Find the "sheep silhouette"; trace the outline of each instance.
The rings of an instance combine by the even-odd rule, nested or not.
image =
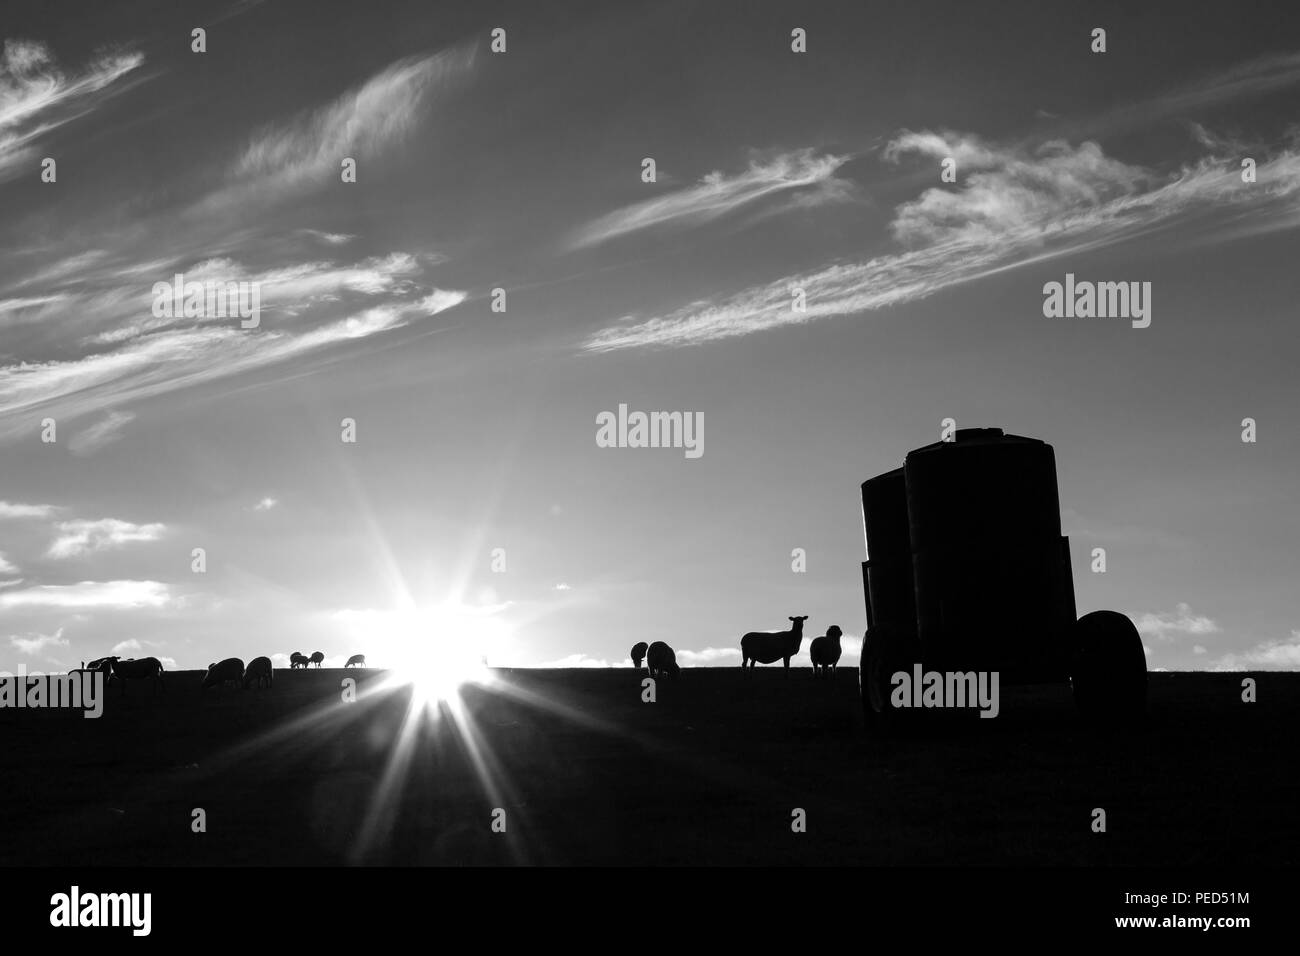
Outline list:
[[[309,662],[319,668],[320,668],[324,660],[324,652],[316,651],[309,657]]]
[[[676,677],[680,675],[680,668],[675,659],[675,653],[671,647],[662,641],[656,641],[648,646],[646,660],[649,673],[652,678],[657,678],[669,675]]]
[[[357,654],[350,657],[345,664],[345,668],[354,666],[367,667],[365,654]]]
[[[831,625],[824,636],[816,637],[810,645],[810,656],[813,664],[814,678],[820,675],[829,676],[834,672],[842,653],[840,641],[843,632],[837,625]]]
[[[273,686],[273,668],[269,657],[261,656],[250,661],[243,674],[242,685],[245,689],[255,680],[259,689],[265,684],[268,688]]]
[[[165,687],[162,676],[163,669],[160,661],[155,657],[122,660],[116,656],[105,659],[110,663],[111,674],[121,682],[121,694],[125,697],[127,680],[148,679],[152,680],[154,694],[165,693]]]
[[[308,666],[309,658],[300,652],[295,651],[290,656],[290,665],[291,669],[304,668]]]
[[[238,658],[229,658],[217,663],[210,663],[201,684],[203,690],[228,684],[239,686],[242,682],[244,674],[244,662]]]
[[[635,669],[639,671],[645,659],[648,650],[648,646],[646,642],[639,642],[634,644],[631,650],[630,655]]]
[[[742,668],[752,670],[756,663],[770,664],[782,659],[788,677],[790,659],[798,653],[802,642],[802,623],[808,619],[807,615],[789,617],[793,625],[789,630],[777,632],[748,632],[741,638]]]

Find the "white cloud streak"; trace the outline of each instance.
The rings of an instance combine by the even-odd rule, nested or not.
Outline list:
[[[34,655],[53,647],[67,647],[69,643],[67,639],[63,637],[63,629],[61,628],[51,634],[43,634],[35,633],[22,636],[14,635],[10,637],[10,644],[21,653],[28,655]]]
[[[0,519],[48,518],[52,516],[59,510],[56,506],[43,504],[37,505],[0,501]]]
[[[97,55],[81,74],[69,77],[59,67],[50,48],[38,41],[23,39],[7,39],[0,55],[0,182],[21,175],[24,167],[36,159],[36,142],[51,131],[91,109],[98,93],[142,64],[141,54],[108,52]]]
[[[114,580],[104,582],[84,581],[68,585],[43,585],[0,593],[0,608],[9,609],[36,607],[71,609],[103,608],[108,609],[130,609],[146,607],[162,607],[173,602],[166,584],[148,580]]]
[[[830,317],[860,314],[919,300],[945,289],[1026,265],[1117,243],[1202,216],[1188,230],[1201,234],[1230,217],[1235,225],[1215,235],[1221,239],[1300,226],[1300,152],[1293,143],[1258,161],[1258,182],[1242,183],[1237,157],[1205,157],[1165,177],[1106,156],[1095,142],[1072,146],[1056,139],[1032,148],[996,146],[969,135],[907,131],[886,147],[887,160],[916,154],[931,162],[953,155],[966,162],[958,189],[932,188],[897,208],[890,229],[901,249],[864,261],[790,275],[730,295],[697,301],[658,316],[629,316],[589,337],[584,350],[603,353],[628,348],[687,346]],[[792,307],[793,289],[804,289],[807,309],[799,313]]]
[[[543,668],[594,668],[631,667],[630,662],[611,663],[604,659],[593,658],[581,653],[575,653],[559,659],[539,664]]]
[[[121,547],[128,543],[154,541],[159,539],[167,528],[163,523],[139,524],[112,518],[95,520],[76,520],[61,522],[57,525],[58,536],[49,548],[48,556],[57,559],[77,557],[87,554]]]
[[[712,172],[694,185],[618,209],[583,226],[567,243],[568,249],[580,249],[647,229],[694,226],[715,220],[774,195],[813,189],[823,196],[843,198],[850,192],[848,183],[835,178],[835,171],[850,157],[815,154],[812,149],[803,149],[764,160],[753,160],[745,171],[729,177],[720,171]]]
[[[1293,630],[1289,639],[1267,642],[1247,651],[1227,654],[1217,659],[1210,669],[1217,671],[1263,670],[1300,670],[1300,630]]]
[[[365,175],[366,162],[405,139],[418,123],[429,96],[469,73],[475,60],[475,47],[466,45],[428,56],[406,58],[393,64],[328,105],[268,126],[256,133],[230,170],[234,191],[264,195],[338,180],[344,156],[358,160],[358,178]],[[215,203],[230,202],[229,194],[213,197]]]
[[[125,426],[136,418],[135,413],[123,412],[110,412],[102,419],[71,438],[68,446],[71,453],[78,456],[88,456],[121,438]]]
[[[1171,641],[1180,637],[1218,633],[1219,625],[1207,616],[1194,614],[1187,603],[1177,603],[1175,612],[1144,613],[1135,620],[1135,625],[1140,635],[1160,641]]]

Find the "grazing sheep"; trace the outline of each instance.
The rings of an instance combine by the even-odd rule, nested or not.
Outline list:
[[[125,695],[127,681],[135,679],[152,679],[154,693],[165,692],[165,687],[162,676],[163,670],[161,663],[155,656],[137,660],[133,659],[122,660],[116,656],[104,659],[110,662],[111,674],[121,681],[121,694]]]
[[[309,662],[316,665],[319,669],[324,660],[324,652],[316,651],[309,657]]]
[[[291,669],[304,668],[308,666],[309,658],[299,652],[295,651],[290,656],[290,665]]]
[[[367,667],[365,654],[358,654],[350,657],[346,663],[344,668],[354,666]]]
[[[273,687],[273,669],[271,660],[265,656],[260,656],[250,661],[243,673],[242,685],[246,690],[252,681],[256,681],[259,689],[263,686],[263,681],[267,687]]]
[[[648,646],[646,642],[639,642],[633,645],[630,655],[635,669],[639,671],[647,654]]]
[[[838,626],[832,625],[824,636],[815,638],[810,645],[810,656],[813,664],[814,676],[823,675],[829,675],[834,672],[842,653],[840,641],[843,632]]]
[[[649,645],[646,655],[646,660],[649,673],[652,678],[657,678],[666,675],[679,676],[680,668],[675,659],[675,653],[672,648],[662,641],[657,641]]]
[[[91,672],[100,671],[105,675],[105,684],[111,683],[113,677],[112,668],[113,657],[105,657],[82,664],[82,670]]]
[[[802,642],[802,627],[808,616],[790,616],[792,626],[788,631],[774,632],[749,632],[741,638],[742,662],[742,669],[749,668],[751,672],[756,663],[772,664],[783,659],[787,677],[790,664],[790,659],[798,653]]]
[[[209,688],[231,683],[238,685],[242,682],[244,671],[244,662],[238,658],[230,658],[217,663],[210,663],[200,686],[205,690]]]

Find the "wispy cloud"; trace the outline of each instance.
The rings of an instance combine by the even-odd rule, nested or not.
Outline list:
[[[34,504],[13,503],[5,501],[0,501],[0,519],[43,518],[51,517],[59,510],[56,506],[44,504]]]
[[[1148,125],[1153,122],[1218,108],[1232,103],[1282,91],[1300,83],[1300,51],[1288,53],[1264,55],[1200,78],[1133,101],[1097,116],[1079,120],[1066,120],[1058,128],[1063,135],[1092,136]]]
[[[43,42],[25,39],[7,39],[0,55],[0,181],[14,178],[36,156],[35,143],[49,132],[92,108],[95,97],[111,84],[143,63],[142,55],[130,52],[106,52],[98,54],[79,74],[68,76],[59,67],[52,52]]]
[[[59,559],[68,558],[119,547],[129,543],[156,540],[165,532],[166,526],[161,523],[139,524],[112,518],[95,520],[77,520],[61,522],[57,525],[59,535],[51,545],[48,552],[49,557]]]
[[[342,156],[358,158],[362,178],[372,161],[400,143],[426,119],[430,98],[472,70],[474,46],[467,44],[430,55],[401,59],[324,105],[275,122],[253,133],[242,148],[224,160],[222,185],[181,210],[168,208],[166,225],[148,219],[114,225],[104,235],[83,237],[39,272],[0,286],[0,318],[24,326],[25,336],[13,339],[0,367],[0,442],[30,433],[36,410],[83,428],[71,444],[74,453],[89,454],[121,434],[134,402],[234,375],[239,375],[406,326],[461,304],[468,295],[429,280],[429,271],[444,260],[436,253],[397,251],[349,262],[322,259],[321,246],[340,250],[357,237],[353,233],[291,228],[272,238],[266,205],[313,184],[337,184]],[[6,49],[5,84],[0,86],[0,128],[103,85],[140,59],[105,60],[93,77],[65,80],[40,44],[11,43]],[[178,271],[189,281],[254,282],[260,293],[261,325],[242,329],[238,319],[220,315],[174,316],[153,315],[154,283],[171,281]],[[231,249],[241,249],[253,265],[232,259]],[[83,425],[76,420],[92,414],[98,423]],[[151,237],[165,229],[164,246]]]
[[[801,192],[824,198],[845,198],[851,194],[850,184],[835,177],[835,173],[849,156],[817,155],[813,149],[802,149],[751,162],[746,170],[731,176],[716,170],[691,186],[621,208],[584,225],[568,241],[567,248],[577,249],[601,243],[641,230],[692,226],[718,219],[737,210],[778,194]]]
[[[341,233],[332,233],[314,229],[304,229],[301,233],[312,237],[327,245],[334,246],[344,245],[356,239],[356,235]]]
[[[67,639],[63,637],[63,629],[61,628],[51,634],[44,634],[34,633],[22,636],[14,635],[10,637],[10,644],[21,653],[28,655],[34,655],[53,647],[66,647],[69,643]]]
[[[739,648],[724,648],[710,647],[698,651],[686,649],[676,651],[676,657],[683,665],[692,666],[711,663],[721,660],[732,660],[741,657]]]
[[[419,308],[429,315],[434,315],[458,305],[465,301],[468,295],[465,291],[435,289],[432,293],[420,300]]]
[[[58,303],[66,300],[67,296],[59,294],[41,296],[0,299],[0,316],[9,313],[19,313],[39,307]]]
[[[349,303],[359,305],[371,297],[405,295],[422,291],[416,280],[423,271],[443,261],[437,256],[395,252],[350,263],[311,261],[254,270],[226,256],[205,259],[178,270],[186,283],[248,283],[257,287],[261,312],[277,315],[281,329],[296,330],[283,321],[298,318],[321,306],[334,306],[347,296]],[[191,317],[154,315],[154,282],[175,283],[174,272],[158,270],[148,283],[132,274],[112,277],[104,284],[79,292],[78,310],[109,298],[110,306],[92,317],[109,328],[85,339],[90,347],[127,342],[156,331],[205,324],[232,324],[229,315],[203,315]],[[84,325],[87,315],[81,311],[81,321]],[[267,327],[277,323],[268,318]]]
[[[1243,183],[1236,157],[1205,157],[1164,176],[1108,157],[1095,142],[1075,146],[1055,140],[1033,147],[997,146],[970,135],[907,131],[888,145],[884,156],[893,161],[915,153],[930,161],[959,154],[968,164],[957,189],[932,188],[897,208],[890,228],[900,249],[867,260],[791,275],[732,294],[695,302],[658,316],[628,316],[590,337],[583,346],[590,352],[603,352],[629,348],[686,346],[829,317],[863,313],[915,301],[945,289],[1019,267],[1117,243],[1189,220],[1194,213],[1231,213],[1235,226],[1212,233],[1219,238],[1300,226],[1300,154],[1294,142],[1259,160],[1257,183]],[[1200,234],[1221,223],[1212,214],[1188,225],[1188,231]],[[794,289],[804,289],[807,308],[797,312],[792,305]]]
[[[28,607],[37,607],[86,609],[95,608],[115,609],[165,606],[173,601],[167,585],[156,581],[144,580],[114,580],[105,582],[85,581],[67,585],[41,585],[19,590],[7,590],[0,594],[0,608],[10,609]]]
[[[1204,615],[1194,614],[1187,603],[1177,603],[1175,612],[1144,613],[1136,619],[1135,625],[1141,635],[1162,641],[1170,641],[1180,637],[1195,635],[1199,636],[1219,632],[1219,627],[1215,621]]]
[[[1252,649],[1238,653],[1229,653],[1217,659],[1209,669],[1219,671],[1248,670],[1300,670],[1300,630],[1293,630],[1289,638],[1263,643]]]
[[[394,330],[435,314],[463,299],[463,293],[435,291],[419,299],[393,299],[381,305],[362,307],[338,319],[324,323],[245,330],[228,320],[224,325],[194,323],[186,327],[149,332],[142,326],[107,350],[98,350],[75,359],[21,362],[0,367],[0,440],[12,440],[31,429],[30,411],[36,407],[69,419],[88,414],[110,404],[117,406],[269,366],[347,342]]]
[[[366,164],[409,135],[419,122],[430,95],[467,74],[474,64],[475,46],[465,45],[427,56],[406,58],[393,64],[328,105],[268,126],[256,133],[230,169],[231,189],[242,195],[283,195],[287,190],[339,181],[343,156],[358,160],[358,179],[366,175]],[[210,203],[225,204],[233,198],[229,193],[210,198]]]
[[[144,645],[141,641],[135,638],[130,638],[120,642],[113,646],[111,653],[115,655],[121,655],[127,653],[134,653],[144,650]]]
[[[121,438],[125,426],[136,418],[135,413],[123,412],[109,412],[104,418],[74,436],[69,442],[69,449],[72,454],[80,456],[88,456]]]
[[[254,507],[254,511],[268,511],[275,507],[278,503],[278,499],[268,496],[260,500]]]
[[[953,157],[961,174],[962,189],[931,188],[898,208],[891,226],[895,238],[904,245],[949,243],[981,245],[1010,238],[1046,239],[1045,232],[1064,219],[1086,217],[1072,226],[1078,231],[1103,220],[1113,204],[1137,193],[1149,176],[1144,170],[1105,156],[1097,143],[1085,142],[1076,148],[1056,139],[1028,151],[995,147],[971,135],[908,131],[888,144],[884,156],[892,162],[912,154],[935,161]]]
[[[14,574],[18,573],[20,569],[16,566],[6,557],[4,553],[0,552],[0,574]]]
[[[582,653],[575,653],[559,659],[542,663],[538,666],[545,668],[602,668],[631,666],[629,662],[612,663],[604,659],[594,658]]]

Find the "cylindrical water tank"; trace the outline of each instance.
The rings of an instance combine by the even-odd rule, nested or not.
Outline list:
[[[1068,627],[1073,625],[1074,604],[1067,557],[1064,569],[1054,454],[1047,442],[1006,434],[999,429],[958,429],[954,441],[936,443],[910,452],[904,464],[918,634],[927,665],[943,670],[1000,670],[1013,680],[1055,679],[1064,675]]]
[[[1054,452],[1050,444],[1034,439],[1004,434],[1001,429],[958,429],[953,442],[937,442],[907,454],[905,468],[911,548],[914,553],[984,546],[993,541],[1040,541],[1057,539],[1061,532]]]
[[[915,628],[915,612],[906,487],[903,467],[865,481],[861,486],[864,527],[868,560],[864,565],[864,587],[867,603],[867,617],[869,626],[887,621],[910,630]]]
[[[904,469],[900,467],[863,482],[861,488],[863,517],[868,561],[906,556],[911,553],[906,487]]]

